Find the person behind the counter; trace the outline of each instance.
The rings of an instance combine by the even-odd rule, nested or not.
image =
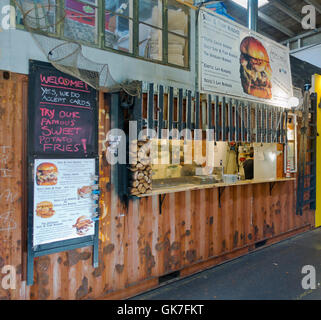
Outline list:
[[[254,159],[253,161],[254,152],[251,147],[251,149],[250,158],[244,161],[243,166],[245,176],[245,180],[252,180],[254,177]]]

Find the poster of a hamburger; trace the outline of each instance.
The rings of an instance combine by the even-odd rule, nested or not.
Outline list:
[[[95,203],[92,197],[92,187],[95,183],[95,159],[36,159],[34,165],[34,217],[33,222],[34,226],[33,245],[40,245],[65,240],[94,235],[94,224],[92,218],[95,214],[94,207]]]
[[[260,98],[267,99],[272,99],[272,70],[270,64],[270,59],[267,51],[263,44],[256,37],[248,36],[242,40],[240,47],[241,56],[240,57],[240,73],[242,85],[244,93]]]
[[[58,176],[58,170],[56,166],[52,163],[46,162],[44,162],[39,165],[38,165],[36,173],[36,181],[37,185],[42,186],[48,186],[55,185],[57,184]]]
[[[79,187],[77,191],[78,197],[79,199],[84,198],[90,198],[93,190],[92,186],[84,186],[80,188]]]
[[[222,95],[280,107],[289,108],[289,101],[293,94],[289,48],[288,48],[225,17],[217,14],[202,7],[199,14],[199,73],[200,89],[201,93],[206,93]]]
[[[48,218],[52,217],[55,213],[52,202],[46,201],[42,201],[36,205],[36,212],[37,216],[41,217],[42,218]]]
[[[78,235],[83,236],[81,235],[86,235],[88,232],[93,226],[93,220],[90,218],[86,216],[82,216],[77,219],[75,225],[74,223],[73,228],[75,228]]]

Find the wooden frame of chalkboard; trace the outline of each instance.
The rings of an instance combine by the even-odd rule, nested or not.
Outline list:
[[[74,161],[86,159],[94,161],[95,181],[97,187],[99,185],[98,124],[98,92],[82,81],[61,72],[48,63],[30,60],[29,65],[28,110],[28,135],[27,139],[28,147],[28,219],[27,242],[27,285],[32,285],[34,281],[34,258],[42,256],[89,246],[93,246],[93,267],[98,268],[99,207],[98,200],[93,200],[93,213],[96,217],[92,219],[93,231],[91,235],[72,238],[34,245],[34,220],[35,210],[34,206],[35,184],[35,169],[34,163],[39,159],[46,161],[48,159]],[[99,195],[97,190],[92,192]],[[39,112],[43,117],[39,118]],[[46,102],[42,101],[45,96]],[[38,136],[41,130],[42,135]],[[54,146],[57,141],[58,146]]]

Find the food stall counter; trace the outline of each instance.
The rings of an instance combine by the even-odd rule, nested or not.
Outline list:
[[[153,191],[149,193],[138,195],[134,197],[141,198],[151,196],[182,192],[188,191],[192,191],[205,189],[225,187],[245,185],[255,184],[272,183],[292,181],[296,181],[296,178],[278,178],[274,179],[270,179],[244,180],[238,181],[235,183],[226,183],[222,182],[206,184],[197,184],[193,183],[187,184],[186,183],[182,184],[178,184],[173,186],[169,186],[153,189]]]

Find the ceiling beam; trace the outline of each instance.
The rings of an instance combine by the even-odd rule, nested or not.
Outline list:
[[[295,33],[291,30],[273,19],[268,16],[260,11],[259,12],[258,14],[260,19],[271,26],[285,34],[289,36],[290,37],[294,37],[295,35]]]
[[[316,8],[316,12],[317,10],[321,15],[321,5],[314,0],[304,0],[304,2],[308,3],[306,4],[312,5]]]
[[[295,36],[296,35],[294,32],[278,22],[274,20],[259,10],[258,15],[261,20],[278,30],[287,35],[291,38]],[[246,9],[232,0],[230,0],[229,3],[236,8],[240,10],[247,11]],[[268,37],[271,38],[271,36]]]
[[[282,44],[285,44],[289,42],[293,42],[303,38],[305,38],[316,35],[316,34],[321,33],[321,28],[319,28],[312,31],[309,31],[298,35],[292,38],[290,38],[282,42]]]
[[[296,21],[301,24],[302,19],[300,15],[294,10],[285,3],[283,1],[279,0],[272,0],[274,1],[269,1],[269,3],[283,12]]]

